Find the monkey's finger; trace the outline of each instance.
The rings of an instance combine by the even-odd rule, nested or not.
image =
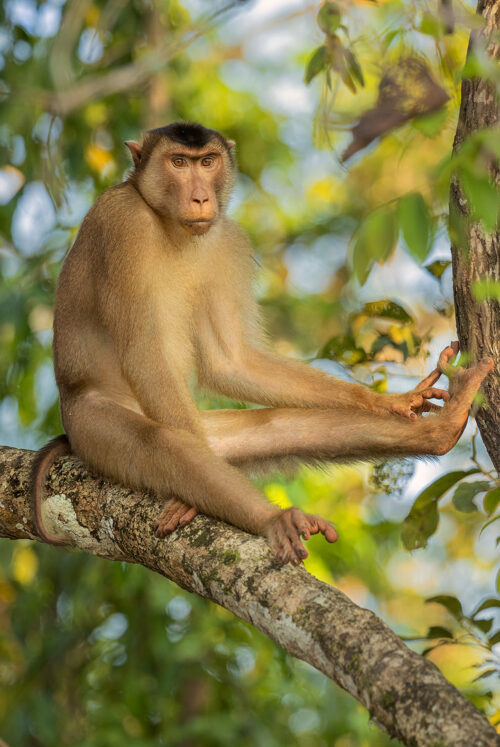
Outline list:
[[[186,506],[182,505],[174,511],[163,523],[163,531],[170,533],[174,531],[178,526],[181,519],[185,512],[185,507]]]
[[[447,402],[450,398],[450,395],[448,391],[432,387],[431,387],[419,392],[425,399],[441,399]]]
[[[419,391],[424,388],[430,387],[441,377],[442,373],[437,367],[425,378],[415,387],[414,391]]]
[[[287,536],[292,546],[296,559],[300,562],[308,556],[308,552],[303,545],[300,538],[300,534],[296,528],[288,527],[287,530]]]
[[[294,556],[291,562],[297,561],[296,565],[301,562],[303,558],[307,557],[308,553],[304,547],[300,538],[300,530],[297,524],[300,523],[300,517],[306,517],[300,510],[294,508],[284,513],[283,518],[284,530],[293,550]]]
[[[315,517],[317,521],[320,532],[324,535],[326,540],[331,543],[338,541],[338,535],[333,525],[329,522],[325,520],[320,517]]]
[[[291,543],[288,537],[284,532],[280,532],[278,536],[281,551],[280,553],[283,563],[285,564],[296,559],[296,556]]]
[[[446,374],[449,367],[458,353],[459,351],[459,345],[458,341],[452,341],[450,345],[441,352],[438,360],[437,369],[442,372]]]
[[[179,500],[175,499],[169,499],[166,503],[161,512],[156,522],[156,525],[168,518],[176,512],[183,504]]]
[[[179,522],[179,526],[183,526],[190,522],[198,513],[197,509],[196,509],[192,507],[183,515]]]
[[[293,520],[295,526],[299,534],[307,541],[310,537],[310,531],[309,526],[308,519],[305,514],[301,510],[294,515]],[[307,558],[307,552],[306,555]]]

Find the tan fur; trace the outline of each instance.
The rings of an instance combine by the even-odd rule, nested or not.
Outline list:
[[[330,523],[294,509],[283,512],[268,502],[237,467],[251,469],[267,463],[298,458],[307,461],[437,453],[449,448],[463,425],[473,394],[464,395],[459,416],[453,419],[453,402],[447,416],[431,416],[414,423],[401,419],[405,407],[408,418],[424,408],[438,373],[421,382],[431,389],[390,399],[359,385],[339,381],[311,367],[265,351],[257,307],[252,291],[252,250],[247,237],[224,213],[235,174],[229,144],[217,133],[204,147],[188,147],[156,134],[147,134],[142,147],[128,142],[136,167],[128,181],[105,192],[92,207],[64,264],[57,289],[54,330],[54,359],[64,427],[74,452],[104,476],[132,487],[154,490],[162,499],[177,497],[160,515],[158,529],[160,536],[196,514],[189,506],[252,532],[266,535],[280,560],[298,562],[307,554],[299,539],[320,530],[330,542],[337,538]],[[201,385],[235,398],[268,406],[263,410],[198,413],[188,385],[194,373]],[[203,166],[206,155],[215,154],[215,165]],[[176,154],[185,161],[180,169],[172,163]],[[469,390],[479,387],[479,375]]]

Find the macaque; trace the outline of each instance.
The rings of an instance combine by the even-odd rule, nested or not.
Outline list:
[[[488,358],[467,369],[455,369],[448,393],[433,386],[459,348],[455,343],[442,352],[436,369],[407,394],[379,394],[362,385],[338,380],[317,369],[266,350],[252,287],[252,248],[246,235],[225,213],[235,175],[234,144],[218,132],[195,123],[178,122],[146,132],[141,143],[127,142],[135,167],[125,182],[105,191],[90,210],[63,265],[56,294],[54,326],[54,359],[65,437],[58,437],[36,460],[32,493],[36,526],[41,537],[52,544],[67,544],[62,538],[49,535],[42,525],[41,500],[42,481],[53,460],[70,449],[95,471],[130,488],[152,490],[165,502],[155,526],[161,538],[202,512],[267,539],[278,562],[298,564],[308,555],[302,541],[319,532],[331,543],[338,538],[331,522],[295,508],[282,510],[268,501],[244,474],[260,467],[285,465],[295,460],[304,462],[337,461],[444,454],[456,443],[465,425],[473,397],[493,364]],[[200,386],[238,400],[264,405],[262,409],[198,411],[188,386],[194,373]],[[446,402],[442,407],[428,401],[434,397]]]

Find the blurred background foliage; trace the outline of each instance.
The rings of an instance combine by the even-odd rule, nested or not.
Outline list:
[[[479,220],[491,227],[498,204],[487,177],[488,154],[498,154],[499,141],[486,131],[471,138],[456,162],[450,163],[468,35],[479,24],[472,3],[437,0],[390,0],[325,3],[290,0],[217,3],[200,0],[3,0],[0,19],[0,242],[0,442],[33,449],[61,430],[51,355],[52,302],[59,267],[89,206],[105,188],[125,178],[130,163],[122,141],[139,138],[141,130],[181,118],[199,121],[236,140],[240,173],[229,211],[252,236],[258,261],[257,288],[274,348],[285,354],[302,357],[338,376],[355,378],[380,390],[406,391],[416,384],[454,334],[447,206],[450,175],[459,170]],[[207,745],[350,747],[388,744],[361,707],[315,670],[295,660],[234,616],[140,568],[30,543],[0,541],[0,736],[11,745]],[[261,483],[269,497],[284,507],[293,504],[336,520],[341,538],[334,548],[312,538],[306,568],[376,612],[442,669],[497,724],[500,719],[496,615],[500,609],[497,552],[499,486],[472,422],[453,453],[437,462],[388,462],[380,465],[302,471],[292,479],[276,477]],[[468,72],[485,76],[499,86],[498,71],[480,48],[468,61]],[[200,393],[200,407],[244,406]]]

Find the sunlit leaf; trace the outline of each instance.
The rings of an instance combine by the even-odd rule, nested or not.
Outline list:
[[[452,616],[460,622],[463,617],[463,611],[462,606],[460,602],[456,597],[449,595],[437,595],[426,600],[426,603],[436,603],[441,605],[445,607]]]
[[[387,318],[406,323],[414,321],[408,313],[402,306],[391,300],[385,299],[366,303],[363,308],[363,313],[365,313],[371,317],[378,317]]]
[[[451,265],[451,261],[445,260],[436,260],[429,264],[423,267],[432,275],[438,279],[440,279],[446,269]]]
[[[428,254],[431,247],[432,239],[432,223],[430,214],[426,202],[420,193],[414,192],[403,196],[399,201],[399,219],[402,232],[406,245],[410,253],[416,260],[420,262],[424,260]]]
[[[481,674],[474,678],[474,681],[476,681],[484,679],[494,674],[498,674],[498,670],[494,668],[489,668],[491,669],[484,670]]]
[[[341,361],[351,366],[367,360],[366,352],[361,348],[357,346],[353,337],[349,335],[339,335],[331,338],[325,345],[318,354],[318,358],[323,358]]]

